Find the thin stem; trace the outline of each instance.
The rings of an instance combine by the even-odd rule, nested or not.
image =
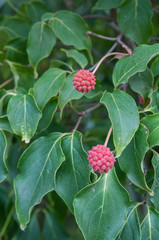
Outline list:
[[[80,116],[78,119],[78,120],[73,130],[71,131],[73,131],[77,130],[81,122],[81,121],[84,116]]]
[[[13,81],[13,78],[11,78],[5,81],[5,82],[0,85],[0,89],[7,85],[8,84]]]
[[[112,125],[109,130],[105,141],[104,145],[106,148],[111,134],[112,132]]]
[[[90,31],[87,31],[88,36],[89,35],[92,35],[105,40],[113,41],[117,41],[117,38],[115,37],[109,37],[98,34]]]
[[[117,41],[122,47],[123,48],[126,50],[129,55],[132,55],[132,50],[128,47],[129,46],[120,40],[122,39],[117,38]]]
[[[14,204],[10,211],[4,224],[2,229],[0,233],[0,238],[2,238],[6,231],[10,221],[14,212]]]
[[[107,55],[107,54],[112,52],[116,47],[117,46],[117,42],[115,42],[105,55],[103,57]],[[98,62],[90,68],[87,70],[91,71],[96,67],[100,60]]]
[[[95,74],[95,73],[99,67],[102,62],[108,57],[114,55],[127,56],[128,56],[128,54],[119,52],[111,52],[113,53],[109,53],[103,56],[98,63],[95,68],[93,72],[91,73]]]

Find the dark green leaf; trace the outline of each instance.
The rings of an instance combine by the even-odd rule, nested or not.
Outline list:
[[[148,207],[148,211],[147,215],[142,223],[141,228],[142,234],[142,238],[140,239],[145,240],[154,240],[159,239],[159,223],[158,225],[159,219],[159,214],[152,208]]]
[[[98,0],[95,5],[94,8],[94,9],[101,10],[107,10],[113,8],[114,8],[120,5],[124,0],[112,0],[114,1],[106,0]]]
[[[37,23],[33,25],[29,34],[27,51],[29,60],[31,64],[35,69],[34,71],[35,73],[36,78],[37,76],[37,74],[36,69],[39,62],[43,59],[49,56],[56,42],[56,39],[54,34],[51,28],[44,22],[37,22]]]
[[[115,173],[115,170],[111,169],[107,174],[105,174],[93,184],[89,185],[78,193],[75,198],[74,203],[75,214],[76,220],[86,240],[90,240],[94,239],[95,240],[110,240],[114,239],[118,234],[122,228],[125,222],[128,210],[129,199],[128,194],[124,188],[120,184]]]
[[[20,94],[16,96],[13,96],[10,100],[8,104],[7,112],[7,116],[9,120],[12,130],[13,128],[14,133],[22,137],[22,141],[25,141],[27,144],[34,135],[36,131],[38,123],[41,117],[41,113],[37,106],[37,105],[32,95],[24,95]]]
[[[115,66],[115,68],[113,72],[113,82],[116,88],[117,87],[121,84],[127,82],[129,78],[136,74],[137,72],[141,72],[145,71],[148,63],[151,59],[159,54],[159,44],[156,44],[152,45],[142,45],[136,48],[131,56],[120,59]]]
[[[12,130],[9,122],[7,117],[6,116],[2,116],[1,118],[0,116],[0,130],[9,131],[7,132],[13,133],[13,130]]]
[[[5,154],[7,145],[7,141],[5,136],[3,132],[3,131],[0,130],[0,182],[1,182],[6,178],[7,174],[7,168],[5,162]]]
[[[120,157],[118,158],[119,160],[119,164],[122,170],[126,173],[128,178],[136,185],[142,189],[150,193],[152,193],[152,190],[149,189],[147,185],[145,180],[145,176],[142,167],[142,162],[146,153],[147,152],[149,148],[147,144],[148,131],[146,127],[144,125],[140,125],[139,128],[134,137],[129,144],[122,153]]]
[[[65,73],[63,70],[56,68],[51,68],[47,70],[46,70],[42,76],[37,80],[34,86],[34,90],[35,98],[37,102],[40,109],[43,109],[46,104],[51,98],[56,96],[61,88],[63,84],[65,77]]]
[[[44,2],[33,1],[31,1],[27,3],[26,6],[26,11],[29,19],[32,24],[37,22],[41,20],[42,15],[47,11],[47,9],[43,3]]]
[[[56,186],[55,190],[62,198],[67,204],[72,212],[73,212],[73,208],[72,204],[75,196],[80,190],[89,184],[90,180],[90,172],[91,168],[89,166],[87,158],[87,155],[83,148],[81,139],[83,134],[79,134],[81,133],[74,131],[71,136],[66,136],[62,142],[62,147],[66,160],[61,166],[58,171],[56,177]]]
[[[157,57],[153,62],[151,66],[151,71],[152,71],[154,76],[155,76],[159,75],[159,57]]]
[[[54,14],[52,15],[51,22],[50,24],[56,36],[66,45],[72,45],[76,48],[80,50],[85,49],[89,49],[90,47],[90,43],[87,39],[87,35],[86,34],[87,30],[86,25],[84,21],[79,15],[75,13],[70,11],[62,10],[63,11],[58,11]]]
[[[55,175],[57,170],[61,164],[65,160],[61,147],[61,138],[66,134],[62,135],[61,133],[55,133],[46,137],[42,137],[33,142],[26,150],[22,155],[19,161],[18,167],[19,173],[15,179],[14,184],[15,193],[16,197],[16,210],[19,221],[21,225],[25,228],[30,219],[30,213],[33,206],[39,203],[44,195],[54,189]]]
[[[146,107],[144,111],[147,112],[145,111],[149,111],[153,113],[159,113],[159,92],[157,88],[156,90],[150,93],[148,97],[150,98],[150,102],[148,106]]]
[[[118,23],[120,28],[124,34],[133,40],[138,44],[147,43],[149,40],[152,34],[153,29],[152,26],[151,20],[153,13],[152,6],[150,0],[130,0],[128,1],[124,1],[124,2],[120,7],[118,13]]]
[[[140,72],[135,74],[134,76],[129,79],[129,83],[132,90],[138,93],[142,96],[144,100],[147,100],[148,94],[152,91],[153,85],[153,79],[154,81],[153,76],[151,71],[148,67],[144,72]]]
[[[115,147],[116,153],[116,157],[119,157],[125,148],[130,142],[138,128],[139,124],[139,119],[138,110],[135,102],[131,96],[124,92],[120,90],[117,90],[112,93],[105,92],[100,102],[104,104],[106,107],[108,111],[110,120],[111,120],[113,127],[113,139]]]
[[[141,124],[142,123],[148,128],[149,134],[147,141],[149,145],[149,147],[153,147],[154,146],[159,145],[159,136],[158,138],[159,134],[159,114],[153,114],[155,115],[151,115],[147,116],[141,120]]]

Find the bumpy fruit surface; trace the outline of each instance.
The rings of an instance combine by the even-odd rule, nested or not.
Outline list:
[[[89,165],[94,169],[92,170],[97,171],[101,173],[105,172],[106,173],[113,167],[115,160],[115,159],[112,152],[111,153],[110,148],[106,147],[103,145],[98,145],[91,148],[93,149],[88,151],[88,155]]]
[[[95,88],[96,81],[95,77],[93,73],[89,72],[89,70],[79,70],[74,76],[73,80],[73,84],[76,90],[80,92],[89,92],[93,89]]]

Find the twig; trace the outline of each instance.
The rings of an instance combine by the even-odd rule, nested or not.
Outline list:
[[[81,121],[84,116],[80,116],[78,119],[78,120],[73,130],[71,131],[73,131],[77,130],[81,122]]]
[[[112,125],[109,130],[105,141],[104,145],[106,148],[111,134],[112,132]]]
[[[13,81],[13,78],[11,78],[5,81],[5,82],[0,85],[0,89],[7,85],[8,84],[12,81]]]
[[[89,35],[92,35],[99,38],[106,40],[113,41],[117,41],[117,38],[115,37],[109,37],[98,34],[90,31],[87,31],[88,36]]]
[[[127,46],[129,45],[125,44],[122,40],[121,42],[121,39],[117,37],[117,40],[116,40],[122,47],[123,48],[126,50],[129,55],[132,55],[132,50]]]

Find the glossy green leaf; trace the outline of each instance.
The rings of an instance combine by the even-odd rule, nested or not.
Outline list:
[[[143,98],[145,100],[147,99],[148,95],[152,90],[153,86],[153,79],[154,81],[153,75],[150,69],[148,68],[143,72],[139,72],[137,73],[129,79],[129,84],[132,90],[140,94]]]
[[[149,111],[153,113],[159,113],[159,92],[157,88],[156,90],[150,93],[148,97],[150,98],[150,102],[146,108],[145,107],[145,111]]]
[[[36,69],[39,62],[43,59],[49,56],[56,42],[56,39],[54,34],[51,28],[44,22],[38,22],[34,24],[29,34],[27,51],[28,55],[29,61],[33,67],[35,67],[34,73],[35,71],[35,75],[37,78],[37,74]]]
[[[58,98],[60,110],[61,110],[61,116],[62,118],[62,113],[64,108],[66,104],[72,100],[76,99],[80,99],[83,95],[83,93],[79,92],[74,88],[73,83],[73,78],[75,73],[71,73],[73,74],[68,75],[68,77],[66,78],[64,83],[59,93],[59,98]]]
[[[92,240],[92,239],[96,240],[100,239],[101,240],[106,240],[104,239],[110,240],[114,239],[118,234],[122,228],[125,222],[127,216],[129,200],[128,194],[124,188],[121,185],[118,180],[114,169],[112,169],[106,174],[105,174],[94,183],[86,187],[77,194],[74,201],[75,217],[78,224],[86,240]]]
[[[42,117],[39,122],[37,132],[41,132],[45,130],[50,124],[57,109],[58,105],[57,99],[54,99],[49,102],[47,104],[44,108],[42,113]]]
[[[152,34],[153,29],[152,26],[151,20],[153,13],[152,6],[150,0],[131,0],[127,1],[123,1],[125,2],[120,6],[118,13],[118,21],[117,19],[120,28],[124,34],[133,40],[138,44],[147,43],[149,40]]]
[[[94,8],[94,9],[101,10],[106,10],[117,7],[121,4],[123,4],[121,3],[125,0],[112,0],[114,1],[106,0],[98,0],[95,5]]]
[[[53,14],[51,19],[50,20],[50,25],[52,28],[57,38],[59,38],[62,42],[63,44],[68,45],[72,45],[76,48],[80,50],[85,49],[89,49],[90,45],[89,41],[87,39],[87,33],[86,35],[87,29],[86,24],[82,18],[76,13],[70,11],[64,10],[60,10],[62,11],[58,11],[54,14]]]
[[[69,50],[61,49],[66,53],[67,57],[74,59],[81,67],[83,70],[85,67],[88,63],[87,59],[83,53],[81,53],[74,49]]]
[[[57,170],[61,164],[65,160],[61,147],[61,138],[65,135],[60,133],[53,133],[46,137],[39,138],[32,143],[25,151],[22,155],[19,161],[18,167],[19,173],[15,179],[14,184],[15,193],[16,197],[16,210],[19,221],[23,228],[25,228],[30,219],[30,212],[34,205],[38,204],[41,200],[43,196],[54,189],[55,181],[55,175]]]
[[[13,128],[14,133],[22,137],[22,141],[25,141],[27,144],[34,135],[36,131],[38,123],[40,119],[42,114],[38,108],[36,103],[32,95],[24,95],[20,94],[16,96],[13,96],[10,100],[8,104],[7,112],[7,116],[9,120],[12,130]]]
[[[154,190],[154,195],[150,197],[151,202],[155,205],[157,211],[159,212],[159,154],[157,152],[153,151],[152,166],[153,164],[154,172],[154,181],[152,186],[153,192]]]
[[[142,123],[148,128],[149,134],[147,141],[149,145],[149,147],[151,147],[159,145],[159,136],[158,138],[159,134],[159,114],[153,114],[155,115],[151,115],[147,116],[141,120],[141,124]]]
[[[142,223],[141,228],[142,234],[142,238],[140,239],[145,240],[154,240],[159,239],[159,223],[158,225],[159,219],[159,213],[158,213],[152,208],[148,207],[148,211],[147,215]]]
[[[40,109],[43,109],[46,104],[51,98],[56,96],[61,88],[63,84],[65,77],[65,73],[63,70],[56,68],[51,68],[47,70],[46,70],[43,74],[36,82],[34,86],[34,90],[35,98],[37,102]]]
[[[22,87],[26,89],[27,90],[32,87],[33,87],[34,81],[34,77],[33,68],[28,66],[22,65],[18,63],[9,61],[7,59],[7,63],[9,64],[12,74],[13,72],[15,87]]]
[[[90,173],[91,169],[88,164],[87,155],[83,148],[81,137],[82,139],[82,134],[77,131],[73,132],[71,136],[66,136],[62,142],[62,147],[66,160],[61,166],[58,171],[56,177],[56,187],[55,189],[56,191],[66,203],[72,212],[73,212],[73,208],[72,204],[75,196],[80,190],[89,184],[90,180]]]
[[[121,169],[125,172],[127,176],[130,180],[132,182],[137,186],[146,191],[150,193],[152,193],[152,190],[149,189],[146,183],[145,177],[142,166],[142,162],[146,153],[147,152],[149,148],[147,144],[148,132],[147,128],[143,125],[140,125],[139,128],[135,134],[134,138],[133,138],[129,144],[122,153],[120,157],[118,158]]]
[[[45,211],[45,218],[43,228],[42,234],[42,238],[43,240],[47,239],[51,239],[50,238],[54,240],[54,239],[65,240],[71,240],[71,239],[66,232],[62,226],[55,217],[54,215]]]
[[[132,55],[128,57],[125,57],[119,60],[115,66],[113,73],[113,82],[116,88],[117,87],[121,84],[127,82],[129,78],[136,74],[136,73],[145,71],[148,63],[151,59],[159,54],[159,44],[155,44],[153,45],[142,45],[136,48],[135,49]]]
[[[0,130],[0,182],[1,182],[6,178],[7,174],[7,168],[5,162],[5,154],[7,145],[7,141],[5,136],[3,132],[3,131]]]
[[[153,62],[151,66],[151,71],[152,71],[154,76],[155,76],[159,75],[159,57],[157,57]]]
[[[132,202],[129,208],[128,212],[128,216],[122,231],[121,232],[116,240],[141,240],[141,233],[140,224],[138,216],[137,209],[136,209],[139,204]]]
[[[102,97],[100,101],[102,103],[105,105],[108,111],[109,117],[112,123],[113,127],[113,139],[115,147],[116,155],[116,157],[119,157],[125,148],[130,142],[138,128],[139,124],[139,119],[138,110],[135,102],[131,96],[124,92],[120,90],[117,90],[112,93],[106,92],[105,92]]]
[[[0,116],[0,130],[9,131],[7,132],[13,133],[13,130],[12,130],[9,122],[7,117],[6,116],[2,116],[1,118]]]

